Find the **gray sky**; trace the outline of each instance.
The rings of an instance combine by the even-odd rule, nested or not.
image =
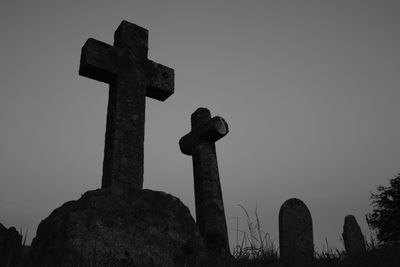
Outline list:
[[[345,214],[354,214],[364,231],[368,232],[364,215],[371,210],[369,195],[380,184],[387,185],[389,180],[400,171],[399,158],[400,144],[398,116],[400,69],[399,1],[105,1],[33,1],[3,0],[0,5],[0,124],[0,223],[29,230],[29,241],[35,234],[38,223],[64,202],[78,198],[86,191],[100,187],[103,156],[108,90],[108,85],[78,76],[80,50],[87,38],[91,37],[112,44],[114,31],[123,19],[149,29],[149,58],[175,69],[175,94],[163,103],[147,98],[146,121],[144,187],[168,192],[180,198],[194,214],[192,160],[179,152],[178,139],[190,130],[190,115],[198,107],[208,107],[214,115],[225,117],[231,132],[217,143],[220,174],[231,245],[236,244],[236,221],[229,217],[240,217],[240,229],[245,229],[245,214],[237,205],[244,205],[251,214],[257,206],[262,228],[278,243],[278,213],[281,205],[287,198],[298,197],[305,202],[312,214],[316,247],[321,249],[327,236],[330,245],[341,248],[340,237]]]

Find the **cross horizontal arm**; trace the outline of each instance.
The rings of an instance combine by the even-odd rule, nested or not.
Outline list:
[[[122,69],[130,68],[132,62],[122,49],[117,48],[103,42],[90,38],[86,42],[82,48],[80,63],[79,74],[83,76],[103,82],[110,83],[120,71]]]
[[[149,83],[146,92],[146,96],[162,101],[166,100],[170,96],[174,93],[174,69],[165,66],[161,64],[156,63],[148,59],[148,67]]]
[[[224,119],[218,116],[216,116],[209,120],[204,124],[197,128],[192,130],[192,131],[181,138],[179,142],[181,152],[187,155],[192,155],[192,147],[201,140],[205,140],[211,142],[215,142],[222,138],[229,132],[228,125]]]

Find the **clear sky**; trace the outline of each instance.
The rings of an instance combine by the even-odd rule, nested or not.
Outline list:
[[[112,44],[114,31],[123,19],[149,29],[149,58],[175,69],[175,94],[164,102],[147,98],[146,119],[144,187],[167,192],[178,197],[194,212],[192,160],[179,151],[178,140],[190,130],[190,115],[197,107],[208,107],[213,114],[225,117],[231,132],[217,143],[220,174],[231,245],[236,244],[236,220],[229,218],[239,217],[240,228],[245,231],[245,215],[238,205],[244,205],[251,214],[257,207],[262,229],[269,232],[273,241],[278,245],[278,214],[281,204],[290,197],[298,197],[306,203],[312,214],[316,247],[321,249],[326,236],[330,245],[341,248],[340,239],[344,217],[348,214],[355,215],[363,230],[368,233],[364,215],[371,210],[369,197],[379,184],[386,185],[400,170],[400,126],[398,118],[400,71],[399,1],[167,1],[35,1],[3,0],[0,5],[0,222],[6,225],[29,230],[29,241],[35,234],[38,223],[64,202],[79,198],[85,191],[100,188],[103,156],[108,90],[108,85],[79,76],[78,71],[81,46],[90,37]]]

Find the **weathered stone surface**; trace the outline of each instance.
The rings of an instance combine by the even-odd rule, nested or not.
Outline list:
[[[20,235],[14,227],[7,228],[0,223],[0,267],[11,266],[16,267],[20,266],[22,250],[22,235]]]
[[[344,245],[348,256],[353,259],[362,258],[360,257],[365,256],[366,250],[366,246],[365,239],[357,222],[353,215],[347,215],[344,220],[343,231],[342,236],[344,241]]]
[[[105,151],[103,169],[102,188],[110,188],[116,192],[121,193],[132,188],[141,189],[143,185],[143,150],[145,115],[145,100],[146,96],[162,101],[169,97],[174,91],[174,70],[147,59],[148,45],[148,31],[134,24],[123,21],[115,32],[113,46],[90,38],[82,48],[79,73],[80,75],[110,84],[105,143]]]
[[[217,117],[212,118],[209,110],[205,108],[199,108],[191,115],[191,132],[180,139],[179,144],[182,152],[188,155],[192,155],[193,165],[196,215],[196,221],[200,231],[210,252],[215,254],[220,257],[225,257],[230,255],[228,238],[225,214],[218,168],[217,157],[214,143],[228,133],[228,126],[224,119]]]
[[[311,215],[306,205],[301,200],[293,198],[284,202],[279,211],[279,236],[280,258],[284,266],[306,266],[312,262],[314,256],[313,233],[312,220]]]
[[[107,188],[86,192],[79,200],[66,203],[52,212],[50,216],[41,222],[37,231],[37,235],[32,242],[31,255],[36,267],[53,266],[65,267],[70,266],[136,266],[140,267],[197,266],[205,257],[205,248],[197,227],[187,207],[184,206],[180,200],[166,193],[148,190],[135,190],[124,196],[113,194]]]

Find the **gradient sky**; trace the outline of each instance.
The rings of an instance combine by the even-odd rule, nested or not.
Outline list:
[[[363,230],[369,233],[363,216],[371,211],[369,195],[379,184],[386,185],[400,170],[400,126],[398,119],[400,68],[399,1],[148,1],[33,1],[3,0],[0,5],[0,125],[0,222],[6,225],[29,230],[29,241],[35,234],[38,223],[64,202],[78,198],[86,191],[100,187],[103,156],[108,90],[108,85],[79,76],[78,71],[81,46],[90,37],[112,44],[114,31],[123,19],[149,29],[149,58],[175,69],[175,94],[163,103],[147,97],[146,120],[144,187],[167,192],[179,197],[194,213],[193,179],[191,158],[180,153],[178,140],[190,130],[190,115],[197,107],[208,107],[213,114],[225,117],[231,132],[217,143],[218,160],[231,246],[236,244],[236,220],[231,218],[239,217],[239,228],[245,230],[245,215],[238,205],[244,205],[252,215],[256,207],[261,221],[261,228],[270,233],[271,239],[278,245],[278,214],[281,204],[290,197],[298,197],[306,203],[312,214],[316,248],[321,249],[327,237],[330,246],[342,248],[340,239],[344,217],[348,214],[355,215]]]

